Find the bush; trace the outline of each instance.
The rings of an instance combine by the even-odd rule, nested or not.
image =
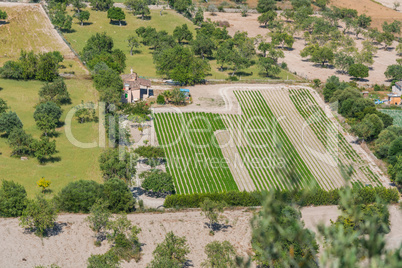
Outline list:
[[[103,197],[106,202],[108,202],[110,211],[114,213],[123,212],[130,212],[134,210],[135,201],[132,194],[130,190],[123,180],[115,178],[109,180],[104,183],[104,188]]]
[[[161,105],[165,104],[165,99],[163,95],[158,95],[157,100],[156,99],[157,104],[161,104]]]
[[[165,208],[199,208],[204,199],[208,198],[214,201],[222,201],[226,202],[228,206],[261,206],[265,193],[260,191],[248,192],[244,192],[228,191],[230,192],[216,193],[199,193],[184,195],[171,195],[166,198],[164,204]],[[315,190],[281,191],[275,192],[275,200],[281,200],[288,203],[293,202],[301,206],[306,206],[333,205],[337,205],[340,198],[338,189],[327,191],[320,189],[313,189]],[[354,187],[353,192],[358,203],[365,204],[374,203],[377,197],[387,203],[396,203],[399,199],[399,192],[395,189],[389,189],[382,187],[378,187],[374,188],[370,187],[364,187],[359,189],[355,188]]]
[[[103,185],[100,184],[94,181],[84,180],[80,180],[78,181],[71,182],[66,186],[65,186],[55,198],[59,209],[63,211],[70,212],[79,213],[77,212],[85,213],[89,213],[91,208],[97,200],[103,197]]]
[[[0,189],[0,217],[17,217],[21,215],[27,204],[27,194],[25,188],[21,185],[12,181],[7,181],[3,180],[2,185]]]
[[[280,67],[285,70],[288,70],[288,67],[286,62],[282,62]]]
[[[151,192],[157,195],[161,195],[174,193],[174,186],[172,176],[169,174],[160,170],[150,170],[152,171],[147,171],[140,174],[140,178],[144,178],[144,181],[143,181],[141,186],[147,191],[153,191]]]
[[[227,79],[230,81],[239,81],[238,77],[236,76],[231,76]]]
[[[381,91],[381,87],[377,84],[375,84],[374,87],[374,91]]]

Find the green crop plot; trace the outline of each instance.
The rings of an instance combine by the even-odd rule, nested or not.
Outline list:
[[[213,132],[225,128],[218,114],[217,115],[202,113],[184,113],[182,114],[170,113],[155,114],[156,128],[159,143],[165,150],[168,160],[167,171],[171,173],[175,180],[176,191],[179,193],[187,193],[218,192],[238,189],[216,140]]]
[[[402,110],[383,109],[382,109],[381,112],[387,114],[393,118],[393,125],[395,125],[401,127],[402,127]]]

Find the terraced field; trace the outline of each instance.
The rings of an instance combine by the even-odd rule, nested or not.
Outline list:
[[[254,90],[235,90],[234,94],[241,108],[241,114],[181,113],[155,113],[156,131],[159,143],[165,150],[167,157],[167,170],[174,176],[177,193],[212,192],[233,190],[248,191],[270,189],[283,190],[287,189],[319,187],[327,190],[341,187],[345,184],[339,168],[340,164],[353,166],[352,183],[359,187],[369,183],[374,186],[381,185],[379,178],[365,161],[350,145],[337,127],[327,116],[307,89],[280,87]]]

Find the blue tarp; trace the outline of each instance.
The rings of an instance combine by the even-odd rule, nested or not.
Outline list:
[[[181,93],[182,92],[188,93],[191,91],[188,89],[184,89],[180,88]]]

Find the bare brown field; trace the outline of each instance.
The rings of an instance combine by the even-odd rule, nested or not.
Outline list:
[[[391,22],[394,20],[398,20],[402,21],[402,13],[401,13],[390,8],[382,5],[371,0],[331,0],[329,4],[338,7],[349,8],[357,10],[359,14],[365,14],[372,17],[373,20],[371,26],[376,28],[380,30],[382,29],[382,25],[384,21]],[[392,4],[395,1],[393,0]]]

